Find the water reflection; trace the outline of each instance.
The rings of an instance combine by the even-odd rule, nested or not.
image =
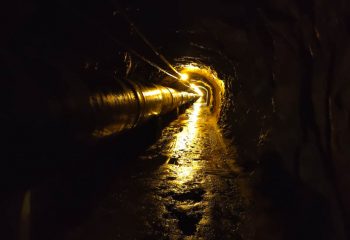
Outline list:
[[[196,145],[195,143],[198,139],[198,119],[201,113],[203,103],[202,103],[201,98],[196,102],[195,102],[188,116],[188,123],[184,126],[182,131],[177,134],[175,141],[174,147],[171,149],[170,154],[171,157],[176,158],[178,164],[172,165],[167,166],[174,172],[176,176],[176,180],[173,182],[180,185],[193,180],[199,167],[197,162],[192,160],[199,157],[200,149],[196,149]]]
[[[171,152],[173,156],[182,151],[185,151],[187,147],[191,145],[196,138],[198,134],[197,121],[198,123],[198,117],[201,111],[201,105],[202,107],[201,99],[200,99],[193,105],[193,109],[189,116],[188,123],[178,135],[177,134],[175,145]]]

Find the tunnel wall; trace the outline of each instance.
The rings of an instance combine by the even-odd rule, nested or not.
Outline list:
[[[238,147],[240,163],[248,169],[256,164],[265,171],[267,168],[273,168],[277,171],[283,170],[290,178],[303,185],[311,192],[315,192],[323,197],[331,210],[334,239],[346,239],[345,235],[349,234],[350,206],[349,184],[350,154],[348,146],[350,133],[349,123],[349,93],[350,89],[349,72],[349,3],[344,1],[265,1],[255,5],[256,13],[249,13],[252,8],[234,12],[244,24],[235,27],[227,21],[220,22],[221,28],[209,30],[214,34],[218,34],[225,53],[233,62],[230,76],[220,77],[226,80],[226,95],[221,122],[226,135],[234,140]],[[249,15],[247,19],[243,17],[242,12]],[[276,163],[271,167],[269,161]],[[224,36],[219,34],[229,34]]]

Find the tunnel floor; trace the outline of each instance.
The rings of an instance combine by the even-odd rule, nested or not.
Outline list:
[[[160,139],[154,144],[134,163],[123,169],[115,180],[108,197],[103,200],[99,206],[83,224],[69,234],[65,239],[101,239],[106,240],[113,239],[239,239],[250,232],[245,227],[247,203],[240,190],[239,177],[240,171],[235,164],[234,150],[227,147],[216,122],[205,103],[198,101],[188,109],[162,131]]]

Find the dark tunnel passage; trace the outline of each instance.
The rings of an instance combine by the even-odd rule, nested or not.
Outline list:
[[[25,240],[206,239],[280,240],[311,239],[349,239],[350,233],[350,65],[350,2],[345,0],[291,0],[143,1],[139,0],[75,1],[18,1],[2,3],[1,16],[0,60],[1,64],[1,149],[0,240]]]

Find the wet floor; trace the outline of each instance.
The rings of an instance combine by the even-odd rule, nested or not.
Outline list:
[[[209,108],[199,100],[165,128],[159,140],[154,144],[132,164],[121,171],[115,181],[108,197],[102,201],[97,209],[76,229],[67,235],[66,239],[73,240],[81,239],[88,240],[144,239],[249,239],[250,232],[247,228],[247,200],[242,196],[240,188],[240,171],[235,164],[235,153],[233,148],[223,139],[215,119],[210,113]]]

